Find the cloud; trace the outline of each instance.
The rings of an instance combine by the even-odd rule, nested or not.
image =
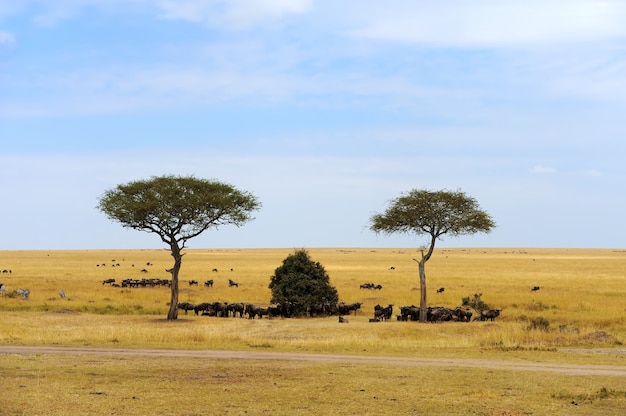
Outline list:
[[[5,45],[11,45],[15,43],[15,35],[9,32],[4,32],[0,31],[0,46]]]
[[[560,0],[556,1],[531,0],[522,2],[506,2],[490,0],[471,1],[455,0],[445,2],[393,0],[375,5],[364,6],[363,11],[357,13],[363,26],[350,32],[354,36],[385,40],[407,42],[446,47],[501,47],[544,46],[550,44],[574,43],[612,38],[625,38],[626,28],[622,23],[626,15],[626,5],[617,1]]]
[[[179,19],[194,22],[203,23],[211,27],[230,28],[245,28],[295,14],[307,13],[312,6],[312,0],[257,0],[253,1],[241,0],[189,0],[185,1],[163,0],[157,3],[162,11],[162,17],[168,19]]]
[[[551,174],[556,172],[556,169],[552,167],[548,167],[541,165],[536,165],[530,169],[530,172],[534,174]]]

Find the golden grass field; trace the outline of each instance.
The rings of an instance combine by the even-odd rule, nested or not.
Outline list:
[[[344,325],[335,318],[261,319],[218,318],[180,314],[178,321],[167,322],[169,288],[117,288],[100,284],[106,278],[171,277],[165,270],[173,265],[167,250],[0,251],[0,272],[0,280],[9,290],[0,297],[0,345],[71,346],[293,352],[381,356],[462,358],[620,366],[626,366],[626,250],[555,249],[438,249],[426,266],[430,305],[453,307],[461,304],[461,298],[479,293],[490,306],[504,310],[496,322],[444,323],[389,322],[369,323],[375,304],[402,306],[420,302],[416,259],[421,254],[413,249],[308,249],[312,259],[325,267],[343,302],[363,302],[363,308]],[[273,414],[451,414],[501,415],[542,414],[621,415],[626,407],[626,380],[622,377],[590,375],[577,376],[530,371],[446,367],[411,368],[353,363],[268,362],[182,358],[144,359],[112,356],[0,355],[0,395],[3,399],[0,414],[59,415],[84,414]],[[274,270],[293,249],[193,249],[186,252],[181,270],[180,301],[198,302],[227,301],[267,305],[271,296],[267,285]],[[19,288],[31,289],[29,299],[7,294]],[[383,285],[380,291],[359,289],[365,281]],[[207,278],[216,281],[211,289],[201,286]],[[229,277],[239,283],[239,288],[227,286]],[[197,288],[187,285],[192,278],[201,282]],[[548,325],[533,330],[533,321]],[[60,288],[67,294],[64,300],[58,296]]]

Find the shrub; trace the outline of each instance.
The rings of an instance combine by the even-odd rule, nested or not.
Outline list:
[[[481,299],[483,293],[475,293],[472,298],[468,297],[470,296],[462,298],[462,306],[466,306],[470,307],[476,311],[480,316],[480,312],[491,308]]]
[[[538,317],[530,320],[530,322],[527,328],[527,330],[537,330],[547,332],[549,331],[549,326],[550,324],[548,320],[542,317]]]
[[[338,302],[338,291],[331,285],[329,276],[322,265],[311,260],[306,250],[298,250],[289,255],[275,271],[269,286],[272,292],[271,303],[289,303],[294,305],[296,315],[304,315],[311,305],[326,302]]]

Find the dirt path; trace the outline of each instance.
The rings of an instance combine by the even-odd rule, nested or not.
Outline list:
[[[432,358],[416,358],[373,356],[363,356],[328,354],[315,354],[280,352],[222,351],[216,350],[183,350],[77,347],[0,346],[0,354],[12,354],[25,355],[48,354],[115,356],[168,357],[218,359],[289,361],[297,361],[317,363],[341,363],[379,365],[389,365],[413,367],[451,367],[522,371],[538,371],[574,375],[590,375],[626,377],[626,366],[564,364],[529,362],[520,362],[476,359]]]

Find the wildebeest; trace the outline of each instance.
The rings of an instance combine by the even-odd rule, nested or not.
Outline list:
[[[234,281],[231,279],[229,279],[229,287],[234,287],[232,286],[238,287],[238,283]]]
[[[536,291],[540,290],[540,287],[538,286],[533,286],[531,289],[531,291]]]
[[[437,322],[448,321],[452,320],[452,312],[450,309],[443,307],[428,307],[426,320],[430,322]]]
[[[343,302],[342,302],[337,305],[339,315],[350,315],[350,314],[353,310],[356,316],[357,310],[361,308],[362,303],[359,302],[347,304]]]
[[[263,308],[253,304],[246,304],[245,308],[245,312],[248,316],[249,319],[253,319],[258,315],[260,319],[261,319],[263,315],[267,315],[269,314],[269,310],[267,308]]]
[[[190,310],[194,310],[195,306],[195,305],[188,302],[182,302],[178,304],[178,308],[184,310],[186,315]]]
[[[196,285],[194,286],[198,286],[198,281],[196,280],[189,280],[189,286]]]
[[[360,285],[360,289],[371,289],[380,290],[382,289],[382,285],[378,284],[370,283],[364,283]]]
[[[481,320],[479,321],[485,321],[490,320],[492,321],[499,316],[502,310],[500,309],[488,309],[490,310],[485,310],[481,311],[479,319]]]
[[[204,285],[206,287],[212,287],[214,282],[213,279],[211,279],[206,281],[205,280]]]
[[[111,285],[111,284],[116,282],[117,281],[113,278],[108,278],[110,279],[106,279],[102,281],[102,285],[107,284]]]
[[[392,315],[393,315],[393,304],[390,304],[386,307],[382,307],[381,305],[377,304],[374,308],[374,317],[377,318],[384,320],[390,320]]]
[[[473,314],[472,313],[469,309],[464,309],[460,307],[456,307],[453,311],[453,316],[457,321],[464,322],[470,322],[471,318]]]
[[[210,310],[211,304],[207,302],[202,302],[204,303],[200,303],[194,306],[193,311],[194,309],[194,314],[197,315],[201,312],[204,314]]]
[[[440,287],[436,292],[438,293],[442,293],[446,290],[445,289],[444,287]]]
[[[413,305],[409,306],[404,306],[400,307],[401,315],[401,320],[409,321],[418,321],[419,319],[420,312],[420,308]]]
[[[236,317],[239,313],[239,317],[243,317],[244,311],[245,313],[245,306],[243,303],[237,302],[239,303],[231,303],[227,305],[227,312],[231,313],[233,317]]]
[[[344,318],[343,316],[339,316],[338,318],[338,322],[341,323],[347,323],[349,322],[348,319]]]
[[[228,303],[226,302],[214,302],[210,305],[215,311],[217,317],[228,317]]]

